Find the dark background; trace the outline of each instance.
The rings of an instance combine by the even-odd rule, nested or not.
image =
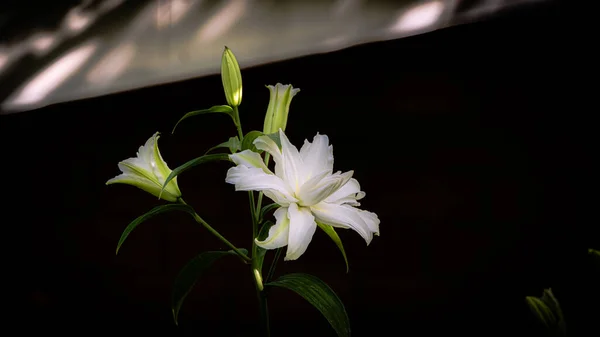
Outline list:
[[[264,84],[291,83],[302,90],[293,100],[287,133],[297,146],[318,132],[328,135],[335,149],[335,170],[352,170],[367,194],[362,207],[380,215],[382,233],[369,246],[353,231],[340,231],[351,264],[348,275],[336,246],[319,230],[306,253],[297,261],[281,263],[276,273],[309,272],[326,281],[344,301],[356,336],[453,334],[478,336],[539,335],[545,333],[525,305],[524,296],[540,296],[543,288],[551,286],[564,309],[569,331],[576,336],[598,336],[591,321],[597,316],[598,276],[588,261],[587,248],[598,247],[598,236],[592,233],[591,171],[591,125],[570,109],[566,73],[571,61],[565,57],[559,5],[551,4],[520,8],[483,23],[465,25],[405,39],[360,46],[328,54],[316,55],[244,70],[244,98],[240,109],[245,131],[261,128],[268,97]],[[113,95],[56,105],[0,118],[5,186],[3,209],[7,257],[17,268],[7,276],[18,284],[18,326],[21,332],[54,332],[69,336],[94,333],[229,336],[251,336],[259,315],[250,272],[234,258],[217,262],[184,303],[178,328],[173,325],[170,308],[170,287],[179,269],[193,256],[205,250],[227,249],[185,214],[171,213],[155,217],[133,232],[118,256],[114,255],[117,239],[131,220],[162,202],[138,189],[123,185],[105,186],[105,181],[118,174],[117,162],[131,156],[156,131],[162,131],[161,152],[172,169],[236,133],[229,119],[220,115],[198,116],[183,123],[173,137],[168,132],[184,112],[225,103],[219,75]],[[228,164],[216,162],[185,173],[178,179],[185,197],[207,221],[238,246],[248,248],[251,236],[246,193],[237,193],[223,181]],[[270,301],[273,336],[334,336],[334,332],[316,310],[296,295],[276,288]]]

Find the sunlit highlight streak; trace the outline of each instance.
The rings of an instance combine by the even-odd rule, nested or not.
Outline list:
[[[226,33],[229,29],[233,27],[238,20],[242,17],[246,9],[248,2],[247,0],[229,0],[227,4],[224,6],[203,25],[198,31],[196,35],[196,40],[199,42],[209,42]]]
[[[189,11],[193,6],[197,5],[198,1],[196,0],[169,0],[159,4],[157,9],[155,22],[158,29],[168,27],[180,21]]]
[[[10,56],[9,55],[8,53],[1,50],[0,51],[0,74],[4,68],[4,67],[8,65]]]
[[[67,14],[64,20],[64,26],[67,31],[72,34],[77,34],[82,32],[86,29],[93,23],[96,18],[96,16],[90,13],[85,14],[81,12],[80,8],[72,8]]]
[[[38,56],[42,56],[46,54],[55,46],[60,42],[57,34],[53,34],[48,32],[42,32],[44,33],[39,33],[33,36],[30,41],[31,51]]]
[[[418,5],[407,10],[402,14],[394,25],[390,29],[392,32],[399,33],[415,31],[430,27],[436,23],[437,23],[443,13],[444,7],[444,3],[440,1],[433,1]]]
[[[126,43],[115,48],[97,63],[86,76],[87,81],[96,85],[107,85],[111,83],[123,73],[124,73],[136,54],[137,48],[133,43]]]
[[[97,43],[89,43],[72,50],[42,71],[25,85],[19,92],[16,98],[7,100],[7,105],[27,105],[37,103],[44,99],[50,93],[72,76],[93,54],[97,47]]]

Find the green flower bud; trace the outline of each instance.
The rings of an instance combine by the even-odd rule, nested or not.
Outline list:
[[[274,86],[270,85],[266,86],[270,91],[270,100],[264,122],[263,134],[269,134],[276,133],[280,128],[285,132],[288,117],[289,109],[292,99],[301,89],[295,89],[290,85],[284,85],[278,83]]]
[[[242,100],[242,79],[239,65],[233,53],[229,48],[225,47],[222,57],[221,72],[222,82],[227,102],[232,107],[236,107],[240,105]]]

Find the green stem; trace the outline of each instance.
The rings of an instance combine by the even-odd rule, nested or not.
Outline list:
[[[213,228],[194,211],[193,216],[196,222],[200,223],[204,227],[211,233],[214,235],[241,257],[245,262],[250,262],[253,260],[242,252],[234,245],[230,242],[217,231]],[[179,201],[181,204],[188,205],[184,200],[180,198]]]
[[[243,140],[243,134],[240,117],[239,116],[239,111],[237,107],[233,107],[234,113],[234,122],[236,126],[237,129],[240,142],[244,141]]]
[[[264,330],[265,336],[270,337],[270,326],[268,310],[268,306],[266,293],[262,292],[260,293],[259,294],[259,298],[260,308],[261,318],[264,324]]]
[[[260,202],[258,206],[258,211],[255,201],[253,191],[248,192],[249,197],[253,231],[252,244],[252,250],[251,269],[252,277],[255,281],[255,286],[259,302],[261,317],[265,331],[266,336],[270,337],[268,309],[266,299],[266,295],[263,291],[263,285],[261,271],[258,266],[257,251],[257,247],[255,239],[258,234],[258,216],[260,213]],[[239,115],[239,111],[237,107],[233,107],[236,125],[240,141],[243,141],[243,133]],[[259,199],[262,203],[262,193],[261,191]],[[256,276],[255,272],[259,272],[259,277]]]

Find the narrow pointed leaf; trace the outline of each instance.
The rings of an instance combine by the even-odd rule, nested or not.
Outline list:
[[[343,337],[350,336],[350,324],[349,319],[343,304],[339,298],[335,293],[328,285],[318,278],[312,275],[299,273],[285,275],[272,282],[265,284],[265,286],[274,286],[284,288],[293,291],[305,299],[322,313],[336,332],[338,336]]]
[[[229,115],[235,123],[235,120],[233,110],[230,106],[226,105],[217,105],[219,106],[214,106],[208,109],[199,110],[193,111],[187,113],[177,122],[172,131],[173,135],[179,123],[188,118],[191,117],[204,114],[215,113],[223,113]]]
[[[316,222],[319,227],[320,228],[332,239],[337,246],[341,252],[345,261],[346,265],[346,271],[348,274],[349,270],[349,263],[342,243],[340,238],[335,230],[332,226],[328,225],[318,222]]]
[[[172,171],[165,181],[163,185],[161,190],[161,194],[165,187],[171,180],[179,175],[185,171],[195,166],[205,163],[215,161],[230,161],[228,154],[213,154],[211,155],[207,155],[196,158],[189,161],[178,167]]]
[[[116,254],[118,254],[120,248],[124,242],[130,234],[136,227],[150,218],[161,213],[172,211],[183,211],[193,215],[194,213],[193,208],[187,205],[179,204],[168,204],[156,207],[132,221],[126,228],[123,232],[118,242],[116,250]]]
[[[178,315],[184,300],[191,291],[201,276],[211,267],[214,262],[222,257],[230,255],[234,257],[238,255],[232,250],[228,251],[211,251],[202,253],[190,260],[179,272],[175,280],[172,292],[172,313],[175,324],[178,324]],[[240,249],[245,254],[249,253],[244,249]]]
[[[261,224],[264,218],[264,217],[268,212],[277,208],[281,206],[280,205],[276,203],[272,203],[263,207],[262,208],[260,212],[259,221]]]
[[[235,153],[241,150],[241,144],[237,136],[233,136],[235,137],[230,137],[228,141],[224,142],[213,147],[206,151],[205,154],[206,155],[210,152],[219,148],[228,148],[233,155]]]
[[[259,152],[258,151],[253,143],[256,138],[263,135],[263,133],[259,131],[249,131],[244,137],[242,143],[241,149],[244,150],[248,149],[255,152]]]

